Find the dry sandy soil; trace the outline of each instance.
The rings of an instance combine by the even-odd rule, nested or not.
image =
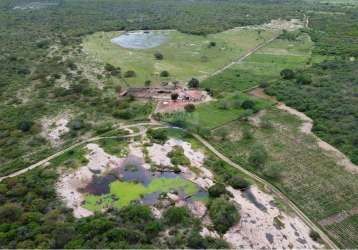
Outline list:
[[[70,114],[64,113],[59,115],[55,117],[48,119],[43,119],[42,122],[42,131],[43,129],[42,135],[50,141],[52,145],[57,145],[61,144],[61,136],[69,132],[69,128],[67,126],[68,123],[70,118]]]
[[[300,128],[302,133],[313,135],[312,136],[316,139],[318,146],[324,150],[336,159],[337,164],[343,166],[347,170],[353,173],[358,173],[358,166],[352,163],[349,158],[337,149],[331,145],[321,139],[315,135],[312,131],[313,124],[313,120],[307,116],[305,114],[285,105],[284,103],[278,102],[275,98],[264,93],[263,89],[257,88],[250,92],[251,95],[261,98],[266,99],[277,102],[277,108],[289,113],[298,117],[302,120],[302,124]],[[254,122],[258,122],[256,117],[254,117]]]

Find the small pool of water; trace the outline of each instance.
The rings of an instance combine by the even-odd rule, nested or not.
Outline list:
[[[138,202],[143,204],[152,205],[156,203],[163,192],[175,191],[180,198],[186,198],[189,194],[188,202],[195,200],[207,201],[208,193],[195,184],[187,180],[182,175],[171,172],[153,172],[143,167],[143,159],[137,157],[130,154],[122,165],[104,176],[97,176],[84,188],[79,190],[87,196],[85,207],[91,210],[98,211],[102,208],[113,205],[114,206],[121,207],[133,202]]]
[[[168,38],[167,34],[163,31],[131,31],[133,32],[128,32],[121,35],[112,39],[111,38],[111,42],[125,48],[132,49],[145,49],[154,48],[159,46],[164,43],[168,40]]]

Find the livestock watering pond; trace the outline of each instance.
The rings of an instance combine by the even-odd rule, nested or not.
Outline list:
[[[111,42],[124,48],[133,49],[148,49],[157,47],[164,43],[168,40],[168,32],[166,31],[131,31],[133,32],[128,32],[121,35],[112,39],[111,38]]]
[[[85,199],[83,207],[91,211],[99,211],[105,208],[112,207],[120,208],[134,202],[149,205],[154,205],[161,197],[164,193],[173,192],[182,199],[189,202],[193,200],[205,200],[207,196],[207,192],[202,189],[192,182],[173,172],[153,172],[147,169],[142,166],[142,159],[135,156],[129,155],[120,167],[114,169],[105,175],[101,176],[95,176],[89,184],[79,191],[85,194]]]

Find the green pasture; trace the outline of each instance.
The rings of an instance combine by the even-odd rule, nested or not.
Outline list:
[[[281,70],[288,68],[291,69],[295,69],[302,68],[311,63],[311,51],[313,44],[308,35],[303,34],[296,39],[296,41],[277,39],[268,45],[247,58],[242,63],[234,65],[225,71],[202,82],[201,86],[213,89],[215,94],[225,92],[230,92],[234,90],[245,90],[255,86],[265,81],[270,81],[278,78]]]
[[[122,73],[130,70],[134,70],[137,77],[125,78],[126,82],[131,85],[142,86],[146,80],[151,80],[153,84],[157,84],[163,81],[177,80],[182,81],[186,81],[193,77],[200,78],[204,78],[233,61],[237,59],[251,49],[273,36],[273,31],[262,31],[246,29],[233,29],[224,32],[202,36],[186,34],[172,30],[159,31],[168,35],[168,41],[158,47],[142,50],[128,49],[112,43],[111,39],[121,35],[124,32],[99,32],[86,37],[83,42],[84,49],[97,61],[101,63],[109,63],[113,65],[121,67]],[[155,52],[159,52],[164,55],[164,60],[157,60],[153,57]],[[160,72],[165,70],[170,73],[170,77],[160,77]],[[209,46],[210,42],[215,42],[217,46]]]
[[[270,107],[273,104],[269,101],[257,98],[247,95],[243,93],[238,92],[233,94],[229,95],[218,100],[214,100],[207,103],[204,103],[197,106],[195,111],[191,113],[185,112],[169,114],[165,115],[164,121],[172,122],[176,119],[181,119],[190,124],[198,126],[202,128],[211,129],[218,127],[234,120],[236,120],[253,112],[252,110],[246,110],[241,107],[241,104],[246,100],[252,100],[255,104],[254,109],[257,111],[264,108]]]

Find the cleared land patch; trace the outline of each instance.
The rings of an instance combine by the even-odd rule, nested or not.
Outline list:
[[[274,36],[278,31],[272,30],[234,29],[218,33],[205,36],[201,36],[185,34],[174,30],[167,30],[159,31],[166,36],[167,41],[156,47],[143,50],[127,49],[111,42],[112,39],[124,34],[124,32],[99,32],[85,38],[83,43],[85,51],[91,55],[95,60],[121,67],[123,73],[127,71],[132,70],[136,73],[135,77],[126,78],[125,81],[131,85],[142,86],[147,79],[155,83],[173,80],[186,81],[193,77],[199,78],[208,76],[212,73],[237,59],[251,49]],[[154,54],[158,52],[163,55],[163,59],[159,60],[155,59]],[[169,71],[169,77],[160,77],[162,71]]]
[[[229,92],[233,90],[245,90],[255,86],[264,81],[270,81],[278,78],[280,71],[286,68],[295,69],[303,67],[310,62],[311,54],[311,49],[313,45],[308,34],[302,34],[294,41],[277,39],[263,48],[256,52],[241,63],[233,65],[233,66],[225,71],[202,82],[202,86],[210,88],[214,90],[214,93]]]

